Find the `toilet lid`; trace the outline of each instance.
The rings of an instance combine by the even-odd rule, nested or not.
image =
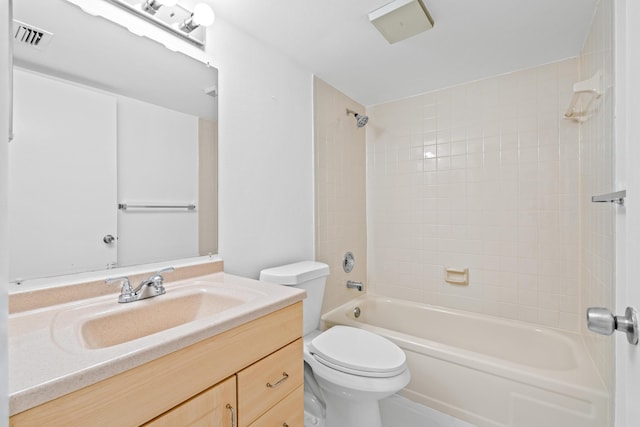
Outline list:
[[[309,345],[309,350],[316,360],[325,365],[345,373],[369,377],[389,377],[398,375],[406,369],[406,356],[400,348],[385,338],[362,329],[338,325],[322,333],[313,339]]]

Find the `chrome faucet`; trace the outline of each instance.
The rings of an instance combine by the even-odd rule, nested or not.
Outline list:
[[[347,288],[352,289],[356,289],[361,292],[363,291],[363,288],[364,286],[362,282],[357,282],[349,280],[348,279],[346,286]]]
[[[125,276],[112,278],[108,278],[104,281],[108,284],[118,281],[122,282],[122,288],[121,293],[118,298],[118,303],[125,303],[142,300],[164,294],[166,291],[163,285],[164,280],[162,273],[174,271],[174,267],[168,267],[158,271],[140,283],[137,288],[133,289],[130,284],[129,278]]]

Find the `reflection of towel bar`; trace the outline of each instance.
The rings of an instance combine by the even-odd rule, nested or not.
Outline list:
[[[118,209],[123,210],[132,209],[130,208],[139,209],[180,209],[195,210],[197,206],[193,203],[185,205],[138,205],[123,203],[118,203]]]
[[[462,269],[457,269],[445,267],[445,281],[452,284],[461,285],[467,285],[469,282],[469,275],[468,268]],[[462,276],[462,278],[455,277],[457,276]]]

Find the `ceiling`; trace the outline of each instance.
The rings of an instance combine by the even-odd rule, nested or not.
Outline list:
[[[423,0],[435,22],[434,28],[409,39],[390,45],[368,20],[368,13],[390,2],[390,0],[206,0],[214,9],[217,16],[282,52],[300,65],[360,103],[370,105],[396,99],[577,56],[583,45],[599,0]]]

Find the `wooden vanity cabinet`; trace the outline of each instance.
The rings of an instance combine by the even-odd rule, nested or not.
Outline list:
[[[154,426],[232,427],[232,412],[238,427],[280,426],[303,427],[303,398],[302,303],[299,302],[132,369],[12,416],[10,420],[11,427],[32,426]]]
[[[298,339],[261,360],[244,369],[235,375],[183,403],[148,423],[143,427],[173,427],[180,426],[203,427],[222,427],[297,426],[303,427],[303,364],[300,357],[302,353],[302,340]]]

